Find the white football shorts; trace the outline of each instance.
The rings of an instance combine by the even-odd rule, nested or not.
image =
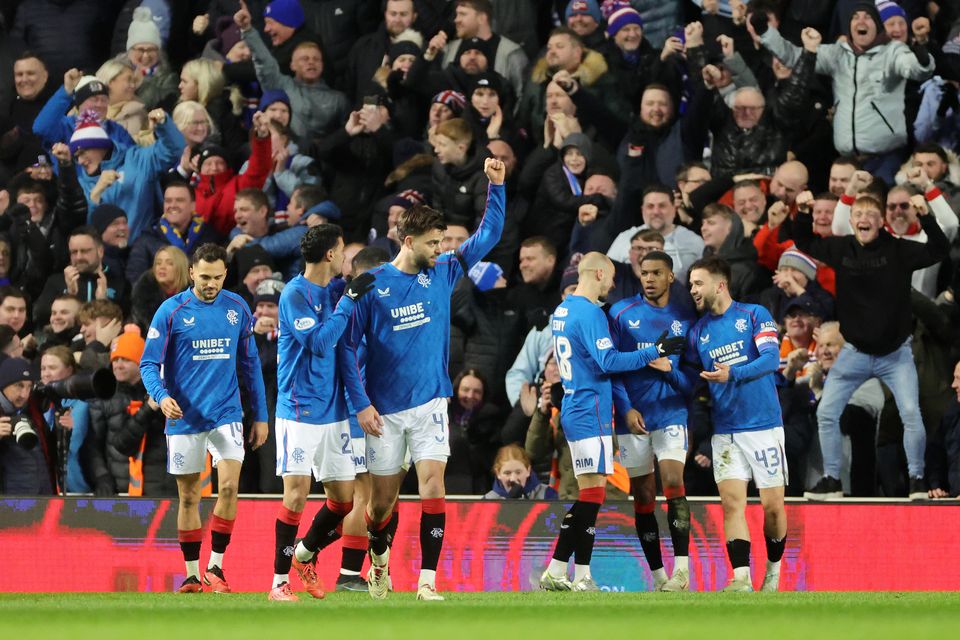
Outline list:
[[[276,419],[277,460],[277,476],[308,476],[312,473],[318,481],[342,481],[353,480],[355,476],[354,455],[348,420],[321,425],[298,422],[282,418]]]
[[[392,475],[400,472],[404,468],[409,448],[409,456],[414,464],[422,460],[433,460],[446,462],[450,455],[449,440],[449,430],[447,408],[448,402],[447,398],[435,398],[425,404],[391,414],[382,415],[383,425],[383,435],[379,437],[366,434],[366,467],[369,472],[376,475]]]
[[[619,447],[620,462],[626,469],[630,478],[648,475],[654,472],[654,460],[672,460],[684,463],[686,459],[688,445],[687,430],[686,425],[671,425],[663,428],[651,431],[648,435],[628,434],[618,434],[617,438]]]
[[[712,436],[714,478],[717,483],[726,480],[753,480],[758,489],[779,487],[788,484],[788,472],[787,461],[784,454],[784,429],[780,427],[756,431],[749,431],[732,434],[717,434]]]
[[[174,475],[185,475],[204,472],[207,451],[211,454],[214,468],[222,460],[232,460],[243,462],[244,455],[243,425],[239,421],[222,425],[209,431],[199,433],[167,435],[167,472]]]
[[[606,436],[595,436],[568,442],[570,448],[575,476],[593,473],[607,475],[614,473],[613,456],[613,440],[612,435]]]

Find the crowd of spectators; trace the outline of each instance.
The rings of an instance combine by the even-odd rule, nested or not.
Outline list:
[[[954,2],[829,0],[248,0],[13,0],[0,13],[0,494],[174,495],[165,467],[164,419],[140,382],[138,365],[149,321],[163,300],[189,287],[188,259],[203,242],[221,242],[230,257],[228,285],[249,303],[270,402],[276,399],[277,305],[281,289],[300,269],[299,241],[309,226],[329,221],[342,226],[348,243],[342,276],[349,280],[358,251],[390,261],[398,251],[395,218],[413,204],[428,203],[446,215],[443,250],[456,250],[476,227],[486,202],[485,157],[498,157],[507,167],[507,222],[499,245],[459,283],[452,300],[450,375],[454,382],[447,492],[496,498],[576,498],[576,486],[558,410],[562,400],[549,323],[554,308],[577,285],[576,261],[587,251],[604,251],[617,263],[616,286],[607,303],[641,294],[639,262],[651,250],[665,251],[675,262],[674,298],[689,303],[686,269],[701,256],[719,256],[731,264],[733,298],[766,306],[781,328],[780,398],[783,410],[791,496],[832,477],[852,496],[905,496],[922,483],[932,499],[960,495],[960,336],[958,332],[960,165],[960,14]],[[710,406],[702,389],[691,399],[687,494],[712,494]],[[33,388],[108,366],[119,383],[111,399],[55,401]],[[248,451],[240,491],[277,493],[272,439],[258,453]],[[39,436],[31,449],[21,423],[25,418]]]

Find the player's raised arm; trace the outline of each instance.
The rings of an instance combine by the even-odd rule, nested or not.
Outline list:
[[[500,240],[504,226],[506,197],[505,192],[505,166],[503,162],[494,158],[485,159],[484,171],[490,181],[485,212],[477,229],[472,236],[465,241],[459,251],[468,268],[472,266],[484,258]]]

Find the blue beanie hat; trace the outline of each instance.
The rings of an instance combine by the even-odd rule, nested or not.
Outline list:
[[[899,6],[896,2],[890,1],[885,1],[877,3],[877,9],[879,13],[881,22],[885,22],[889,19],[898,16],[905,20],[907,19],[907,15],[903,8]]]
[[[594,18],[597,23],[602,22],[602,16],[600,8],[596,0],[571,0],[568,4],[565,11],[565,22],[568,22],[571,16],[576,15],[589,15]]]
[[[298,0],[273,0],[266,8],[264,12],[264,17],[272,19],[284,25],[297,30],[305,24],[305,16],[302,8]]]
[[[630,24],[636,24],[642,29],[644,25],[640,14],[626,2],[622,2],[614,4],[614,9],[607,18],[607,24],[606,31],[608,36],[612,38],[623,28]]]
[[[270,105],[279,102],[284,103],[292,113],[292,109],[289,96],[284,90],[269,90],[265,91],[259,103],[258,108],[261,112],[265,111]]]

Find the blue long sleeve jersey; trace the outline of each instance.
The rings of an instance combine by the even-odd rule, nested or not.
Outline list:
[[[731,366],[729,381],[725,383],[709,382],[709,388],[713,403],[714,434],[723,434],[761,430],[782,426],[783,422],[775,381],[775,374],[779,365],[779,343],[776,325],[768,311],[759,305],[734,302],[723,315],[705,314],[689,332],[685,360],[696,369],[712,371],[717,363]],[[694,379],[700,375],[698,371],[689,369],[684,373]]]
[[[602,310],[588,299],[577,295],[570,295],[554,311],[552,325],[554,352],[565,393],[561,409],[561,422],[566,438],[571,441],[604,435],[612,435],[613,387],[610,375],[639,369],[658,357],[657,348],[652,346],[626,353],[618,351],[614,346],[607,318]]]
[[[140,367],[142,380],[149,394],[158,403],[171,396],[183,410],[183,419],[166,421],[166,434],[171,435],[198,433],[208,431],[228,423],[243,421],[238,380],[238,369],[250,394],[254,421],[266,423],[268,417],[265,389],[257,350],[252,331],[252,315],[245,301],[238,295],[223,290],[213,302],[207,303],[198,299],[191,288],[167,299],[158,309],[149,328]]]
[[[354,303],[349,297],[339,297],[342,289],[335,280],[324,286],[314,284],[301,274],[295,277],[282,291],[279,302],[278,383],[277,417],[312,424],[329,424],[347,419],[349,412],[344,394],[343,377],[356,374],[356,369],[337,356],[337,345],[347,325]]]
[[[414,274],[404,273],[389,262],[369,271],[376,277],[375,288],[356,303],[343,342],[345,357],[358,372],[357,376],[344,380],[350,397],[358,412],[372,405],[382,414],[391,414],[424,404],[432,399],[452,396],[452,387],[448,373],[450,314],[450,297],[456,282],[465,274],[464,267],[468,269],[481,260],[499,241],[504,224],[505,208],[505,186],[491,184],[488,189],[485,213],[475,233],[463,243],[458,253],[448,252],[440,256],[433,267]],[[356,349],[365,336],[367,345],[365,368],[366,386],[362,384],[359,373],[361,361]]]
[[[672,299],[664,308],[653,306],[641,294],[618,302],[609,311],[612,336],[615,348],[622,352],[631,352],[650,347],[663,332],[675,337],[685,336],[698,318],[685,306]],[[687,425],[687,401],[685,396],[679,356],[671,356],[672,372],[666,373],[648,367],[622,374],[619,379],[623,386],[630,406],[640,411],[643,416],[648,430],[657,430],[673,425]],[[630,433],[623,422],[617,420],[616,429],[618,434]]]

